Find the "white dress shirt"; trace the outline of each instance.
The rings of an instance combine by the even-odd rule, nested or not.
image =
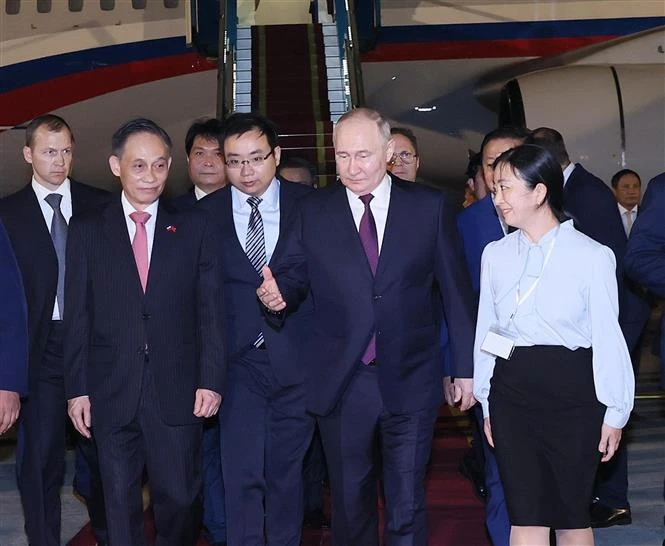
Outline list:
[[[554,345],[572,349],[592,347],[593,374],[597,399],[607,407],[604,423],[620,429],[626,424],[633,406],[634,392],[634,376],[630,356],[618,322],[618,299],[614,256],[611,250],[577,231],[571,221],[566,221],[543,236],[538,243],[531,243],[521,229],[487,245],[482,257],[480,298],[474,349],[474,394],[481,403],[485,417],[489,416],[488,398],[496,357],[481,350],[481,345],[491,326],[496,324],[509,329],[516,337],[515,346]],[[539,282],[529,298],[517,308],[517,294],[524,295],[539,277]],[[549,258],[543,267],[548,252]]]
[[[376,224],[378,243],[378,249],[380,254],[385,229],[390,200],[390,196],[392,185],[390,177],[387,173],[377,187],[370,193],[374,196],[369,205]],[[365,210],[365,206],[358,196],[347,188],[346,189],[347,198],[349,203],[357,231],[359,229],[361,220]]]
[[[563,186],[565,187],[566,184],[568,180],[572,174],[576,166],[577,165],[571,162],[564,170],[563,168]]]
[[[630,210],[625,208],[621,204],[617,203],[626,235],[628,237],[635,221],[638,209],[638,206],[636,205]],[[627,220],[630,215],[630,222]]]
[[[53,209],[45,200],[48,195],[55,193],[62,195],[60,206],[61,211],[67,223],[71,220],[72,212],[71,183],[68,177],[56,190],[51,190],[38,183],[33,175],[32,182],[32,188],[37,198],[40,208],[50,234],[52,221],[54,213]],[[52,320],[61,320],[57,299],[55,299],[53,309]]]
[[[153,245],[159,199],[145,208],[143,211],[149,213],[150,217],[145,225],[147,237],[148,259],[148,266],[150,263]],[[130,214],[137,211],[130,202],[129,202],[123,190],[121,197],[121,201],[130,240],[132,243],[136,232],[136,223],[130,218]]]
[[[280,182],[274,177],[265,192],[259,197],[263,200],[257,205],[263,222],[265,248],[267,262],[269,263],[278,241],[280,224]],[[246,251],[246,242],[249,220],[252,208],[246,201],[251,196],[231,186],[233,216],[237,237],[244,251]]]
[[[194,191],[195,197],[197,201],[207,196],[208,194],[197,186],[194,186]]]

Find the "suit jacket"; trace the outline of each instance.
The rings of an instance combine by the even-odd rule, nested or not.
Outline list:
[[[501,239],[505,235],[490,193],[482,199],[472,204],[457,215],[457,226],[462,242],[472,286],[475,293],[479,295],[480,287],[481,258],[484,248],[491,242]]]
[[[29,379],[37,379],[36,370],[40,365],[48,334],[57,289],[58,269],[57,258],[50,234],[32,186],[28,185],[15,193],[0,200],[0,218],[4,223],[10,238],[22,276],[28,310],[29,362]],[[73,216],[95,208],[106,202],[111,195],[107,192],[72,181],[71,186],[72,208]]]
[[[580,164],[576,165],[564,188],[564,202],[566,213],[572,217],[578,230],[613,250],[616,258],[620,309],[619,321],[629,349],[632,351],[637,343],[650,312],[649,306],[645,299],[637,293],[633,284],[624,280],[623,266],[627,239],[615,197],[609,187],[601,180],[584,169]]]
[[[181,211],[187,210],[196,206],[197,202],[194,187],[191,187],[187,192],[172,200],[172,205],[176,210]]]
[[[27,394],[28,372],[28,345],[27,308],[21,276],[12,248],[11,243],[4,226],[0,222],[0,285],[1,289],[0,304],[0,390],[16,392],[22,395]]]
[[[292,322],[279,333],[267,326],[255,291],[263,281],[247,257],[238,239],[233,218],[231,185],[229,185],[199,200],[198,207],[210,214],[219,229],[221,244],[219,251],[223,261],[225,290],[229,361],[231,365],[239,360],[251,349],[259,334],[263,332],[272,368],[279,383],[284,386],[302,383],[304,375],[302,353],[300,349],[302,337],[307,337],[311,327],[311,302],[306,302]],[[272,258],[268,265],[272,268],[277,254],[284,243],[284,236],[292,216],[293,207],[299,199],[314,190],[303,185],[281,180],[280,185],[280,235]]]
[[[75,217],[69,228],[65,290],[65,385],[67,398],[90,395],[93,425],[124,426],[135,416],[141,394],[141,387],[146,365],[152,374],[160,403],[159,408],[164,421],[169,425],[195,424],[199,420],[193,414],[196,388],[206,388],[220,393],[224,391],[225,367],[221,268],[216,250],[218,242],[206,216],[196,211],[177,213],[160,202],[157,217],[146,292],[142,289],[120,199],[119,195],[100,211]]]
[[[314,306],[313,333],[303,341],[308,365],[306,377],[309,410],[323,416],[336,407],[374,332],[376,337],[378,379],[385,407],[393,413],[411,412],[438,404],[442,401],[441,320],[444,311],[450,331],[450,346],[454,361],[453,376],[472,377],[473,321],[472,294],[455,228],[454,216],[441,192],[392,177],[393,182],[387,219],[376,276],[372,275],[349,205],[345,188],[338,184],[319,190],[300,201],[286,244],[281,250],[274,270],[287,307],[285,323],[310,290]]]

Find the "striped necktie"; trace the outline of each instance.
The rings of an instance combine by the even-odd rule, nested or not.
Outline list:
[[[260,276],[262,276],[262,269],[267,263],[265,244],[263,221],[258,207],[262,199],[251,195],[246,201],[252,209],[250,214],[246,238],[245,252],[250,262],[253,266]],[[254,343],[254,347],[260,347],[264,342],[263,332],[260,332]]]

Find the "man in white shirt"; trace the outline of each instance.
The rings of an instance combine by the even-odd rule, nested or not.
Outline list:
[[[622,169],[613,175],[611,182],[612,189],[616,198],[618,207],[622,220],[627,238],[636,219],[641,198],[641,180],[638,174],[634,171],[630,169]]]
[[[18,484],[25,516],[25,527],[29,543],[42,546],[56,546],[60,544],[60,492],[65,470],[65,399],[62,354],[63,333],[62,320],[68,311],[63,304],[66,248],[68,224],[72,216],[96,207],[108,199],[108,193],[79,183],[70,179],[74,149],[74,135],[63,118],[49,114],[36,118],[27,125],[23,157],[32,169],[31,182],[18,191],[0,201],[0,217],[5,225],[21,272],[28,310],[29,370],[28,396],[22,404],[18,430],[17,465]],[[90,469],[90,477],[77,472],[75,487],[86,499],[93,528],[99,544],[106,544],[104,508],[99,485],[95,446],[90,440],[80,439],[77,448],[81,463],[76,467]]]

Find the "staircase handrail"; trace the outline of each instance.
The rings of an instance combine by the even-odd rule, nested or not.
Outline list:
[[[345,81],[345,91],[348,110],[365,104],[364,91],[359,46],[355,13],[355,0],[334,0],[335,18],[339,43],[339,51],[344,73],[344,77],[348,82],[348,86]]]
[[[229,114],[235,110],[236,86],[234,75],[237,58],[237,5],[235,0],[219,0],[219,36],[218,49],[220,53],[218,59],[217,84],[217,118],[222,120]]]

